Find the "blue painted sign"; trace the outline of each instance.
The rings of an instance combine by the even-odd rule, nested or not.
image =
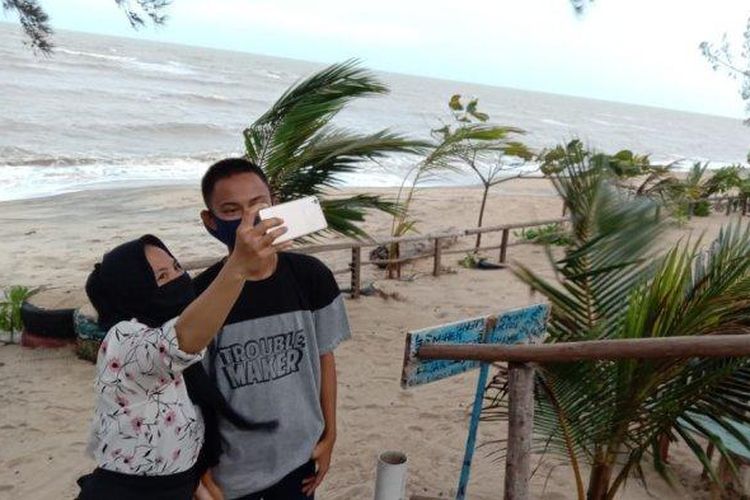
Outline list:
[[[544,303],[505,312],[495,316],[481,317],[416,331],[407,334],[401,385],[405,388],[436,381],[479,368],[479,361],[441,360],[421,360],[415,355],[424,344],[471,344],[476,343],[499,344],[513,344],[534,342],[543,338],[549,313],[549,306]]]
[[[455,360],[421,360],[415,355],[424,344],[468,344],[475,343],[498,344],[508,344],[530,343],[542,340],[545,334],[550,307],[544,303],[505,312],[495,316],[476,318],[413,332],[407,335],[401,386],[407,388],[439,380],[471,370],[475,368],[480,368],[475,395],[460,479],[455,500],[464,500],[466,496],[484,394],[489,372],[489,364],[475,361]]]

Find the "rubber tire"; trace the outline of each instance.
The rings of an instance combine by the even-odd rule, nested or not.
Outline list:
[[[37,335],[24,330],[22,333],[20,343],[22,347],[33,348],[58,348],[70,346],[75,343],[75,339],[61,338],[50,337]]]
[[[76,335],[74,327],[73,317],[74,309],[46,309],[40,308],[28,302],[24,302],[21,307],[21,320],[25,331],[35,337],[44,337],[56,339],[75,339]]]

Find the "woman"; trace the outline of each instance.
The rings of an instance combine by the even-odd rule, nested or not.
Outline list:
[[[205,424],[202,412],[196,409],[187,395],[209,394],[201,399],[241,427],[253,429],[274,427],[276,423],[252,424],[232,412],[217,392],[208,390],[205,378],[197,377],[195,386],[187,387],[182,373],[192,365],[205,375],[198,365],[205,348],[219,330],[240,292],[247,276],[252,275],[259,260],[286,248],[289,244],[273,245],[273,241],[286,231],[280,219],[270,219],[254,226],[252,222],[261,206],[246,210],[236,234],[236,244],[220,275],[204,293],[195,299],[191,280],[163,243],[156,237],[148,235],[117,247],[105,255],[88,278],[86,291],[99,316],[100,325],[109,329],[98,354],[96,385],[97,398],[89,448],[98,465],[95,471],[79,480],[81,487],[80,500],[99,499],[190,500],[196,492],[199,478],[211,461],[204,447]],[[213,492],[217,490],[208,478],[205,486]],[[200,495],[208,494],[203,486]]]

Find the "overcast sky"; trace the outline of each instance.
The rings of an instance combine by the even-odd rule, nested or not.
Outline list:
[[[597,0],[583,17],[575,16],[568,0],[508,0],[447,2],[442,0],[385,0],[362,2],[351,0],[176,0],[168,7],[169,21],[165,27],[134,32],[112,0],[42,0],[55,28],[66,29],[198,45],[330,63],[352,57],[362,58],[367,66],[382,70],[649,105],[738,117],[744,116],[744,106],[738,94],[737,84],[722,74],[714,73],[699,52],[698,45],[703,40],[718,41],[724,32],[739,38],[750,15],[750,3],[746,0]]]

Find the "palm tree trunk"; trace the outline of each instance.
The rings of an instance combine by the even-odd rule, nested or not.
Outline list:
[[[591,473],[587,495],[587,500],[605,500],[607,496],[608,491],[613,469],[612,464],[608,462],[606,458],[602,458],[595,463]]]
[[[488,195],[489,190],[491,185],[485,182],[482,201],[480,209],[478,222],[477,227],[481,228],[483,223],[483,218],[486,206]],[[477,236],[475,248],[475,253],[478,252],[481,245],[482,233],[478,233]]]
[[[390,262],[393,260],[398,260],[400,257],[400,247],[399,243],[393,243],[388,247],[389,251],[388,252],[387,277],[388,279],[401,278],[401,262]]]

